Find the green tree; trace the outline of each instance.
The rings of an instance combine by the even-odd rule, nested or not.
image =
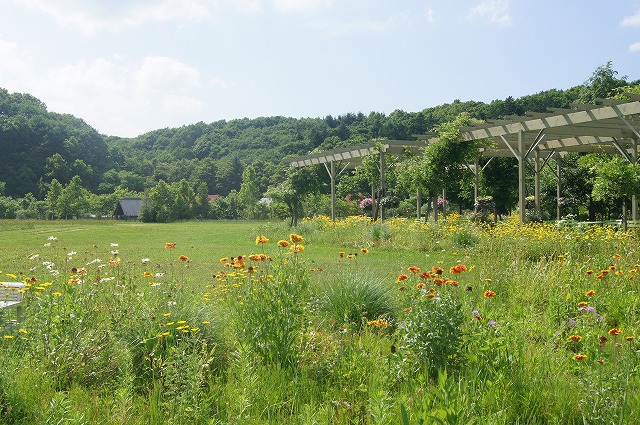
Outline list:
[[[54,178],[49,185],[49,189],[45,198],[46,204],[47,204],[48,214],[52,219],[59,218],[61,217],[62,213],[60,205],[61,200],[63,191],[63,186],[58,180]]]
[[[175,202],[172,211],[172,221],[176,219],[183,220],[192,218],[192,207],[195,203],[196,200],[195,193],[191,185],[186,179],[183,179],[175,184],[173,184],[171,188],[174,195]]]
[[[74,176],[69,183],[64,188],[58,202],[61,218],[66,218],[79,217],[81,213],[88,211],[89,206],[88,199],[88,192],[82,185],[82,179],[78,176]]]
[[[627,227],[627,216],[626,212],[627,200],[635,195],[640,195],[640,166],[631,164],[623,158],[616,156],[607,161],[600,161],[594,162],[595,172],[595,177],[593,187],[593,195],[594,199],[612,203],[622,201],[622,218],[625,231]]]
[[[143,221],[162,222],[169,222],[175,220],[175,215],[173,212],[175,201],[175,196],[170,186],[164,180],[160,180],[156,186],[150,190],[149,197],[150,202],[143,212]]]
[[[625,76],[617,79],[618,72],[613,69],[612,62],[608,61],[605,65],[600,66],[595,70],[591,76],[581,87],[578,101],[584,103],[595,103],[595,99],[603,99],[614,95],[617,88],[619,88],[627,85],[627,77]]]
[[[201,219],[205,219],[210,217],[211,204],[208,197],[209,193],[209,190],[206,182],[201,182],[196,186],[195,202],[193,206],[193,216]]]
[[[250,165],[245,168],[242,175],[242,181],[239,193],[238,194],[239,201],[244,211],[245,218],[251,219],[255,219],[257,214],[257,204],[261,196],[261,194],[254,167]]]

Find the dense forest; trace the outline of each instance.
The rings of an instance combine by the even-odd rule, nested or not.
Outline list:
[[[87,123],[71,115],[50,112],[42,101],[28,94],[10,93],[0,87],[0,152],[4,161],[0,178],[0,192],[5,202],[0,208],[0,216],[11,216],[16,209],[26,209],[25,203],[44,202],[52,192],[60,194],[69,185],[96,196],[139,194],[156,187],[160,181],[170,186],[182,183],[187,197],[199,193],[217,194],[223,197],[240,192],[244,174],[251,173],[254,193],[264,194],[270,187],[280,183],[286,173],[285,157],[365,142],[378,138],[409,140],[415,135],[431,131],[444,123],[451,122],[463,112],[478,120],[497,119],[530,111],[545,111],[550,107],[568,107],[574,101],[588,101],[608,95],[617,88],[630,84],[625,77],[619,78],[609,64],[599,68],[585,84],[564,90],[552,89],[517,98],[510,97],[489,103],[455,100],[451,103],[428,108],[418,112],[396,110],[389,114],[374,112],[368,114],[349,112],[336,117],[308,118],[266,117],[190,124],[177,128],[158,129],[132,138],[121,138],[100,134]],[[53,217],[76,215],[78,209],[65,212],[63,208],[57,212],[49,211],[46,215]],[[24,204],[12,207],[5,205],[9,200]],[[48,208],[44,204],[33,208],[39,211]],[[112,204],[102,202],[105,209],[112,208]]]

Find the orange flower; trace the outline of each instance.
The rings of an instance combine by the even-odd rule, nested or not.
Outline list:
[[[412,266],[408,268],[408,271],[415,274],[420,273],[420,269],[419,268],[415,266]]]
[[[603,345],[609,340],[604,336],[600,336],[598,339],[598,344],[602,346]]]
[[[578,342],[582,341],[582,337],[579,335],[572,335],[567,339],[570,341],[574,341]]]
[[[256,241],[255,239],[256,244],[265,244],[269,242],[269,239],[267,238],[263,235],[256,237]]]
[[[433,265],[432,270],[436,275],[441,275],[444,271],[445,270],[441,268]]]
[[[421,282],[422,283],[420,283],[416,285],[416,289],[420,290],[421,289],[425,287],[426,286],[425,284]]]
[[[496,293],[492,291],[488,290],[486,291],[485,291],[483,295],[485,299],[486,298],[491,298],[496,296]]]
[[[370,251],[366,248],[361,248],[360,251],[364,254],[368,254],[369,252]]]
[[[376,320],[369,321],[366,323],[370,326],[387,328],[386,327],[388,326],[388,322],[385,320],[381,318],[380,318]]]
[[[289,242],[285,240],[279,240],[278,242],[278,246],[285,248],[287,248],[289,246]]]
[[[590,269],[591,270],[587,270],[586,273],[588,275],[592,275],[594,272],[594,270]]]
[[[343,258],[345,254],[346,253],[342,251],[340,252],[339,253],[339,257],[342,258]]]
[[[583,301],[584,302],[579,302],[578,305],[578,307],[585,307],[589,304],[588,303]]]
[[[188,262],[189,260],[189,258],[188,257],[184,255],[180,255],[179,260],[184,262]]]
[[[434,277],[436,276],[428,271],[424,271],[420,276],[420,278],[425,279],[429,279]]]
[[[430,292],[426,294],[426,298],[435,298],[436,295],[432,292]]]
[[[576,354],[578,355],[574,355],[573,358],[575,360],[583,360],[587,358],[587,355],[583,354]]]
[[[397,278],[396,283],[398,283],[408,278],[409,277],[405,274],[402,274]]]
[[[174,249],[176,248],[176,244],[177,243],[169,242],[165,244],[165,249]]]
[[[223,263],[229,262],[227,261],[229,260],[228,257],[224,257],[219,260],[219,261]]]
[[[467,267],[462,264],[458,264],[450,268],[450,273],[455,274],[459,274],[467,271]]]
[[[589,297],[593,296],[595,294],[595,290],[589,290],[585,295]]]
[[[610,335],[619,335],[623,332],[619,329],[617,328],[613,328],[608,331],[609,336]]]
[[[625,339],[627,341],[632,341],[636,338],[633,336],[626,336]]]
[[[143,275],[144,278],[148,278],[153,277],[153,274],[148,272],[144,272]]]
[[[290,234],[290,241],[295,244],[296,244],[303,241],[304,240],[302,236],[301,236],[297,234],[294,233]]]

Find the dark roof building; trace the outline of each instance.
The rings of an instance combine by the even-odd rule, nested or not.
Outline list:
[[[143,201],[141,198],[133,197],[126,197],[128,198],[123,198],[119,201],[114,214],[115,218],[122,219],[126,219],[137,220],[139,216]]]

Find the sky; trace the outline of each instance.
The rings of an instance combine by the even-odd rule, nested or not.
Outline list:
[[[0,0],[0,89],[37,96],[51,112],[72,114],[107,136],[133,137],[152,130],[204,122],[265,116],[320,117],[357,113],[405,111],[414,112],[460,99],[489,102],[511,96],[515,98],[550,89],[566,89],[584,83],[598,67],[610,61],[620,77],[640,80],[640,0],[535,0],[65,0]]]

